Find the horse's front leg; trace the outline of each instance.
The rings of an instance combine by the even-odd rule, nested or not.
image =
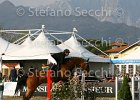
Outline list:
[[[36,88],[32,89],[28,89],[26,93],[23,97],[23,100],[29,100],[32,96],[34,92],[36,89]]]
[[[62,81],[67,82],[68,82],[69,79],[72,75],[71,71],[64,68],[65,69],[61,69],[61,75],[60,73],[61,77],[60,75]]]
[[[25,96],[24,95],[23,100],[29,100],[32,96],[34,92],[39,85],[39,79],[36,77],[32,77],[28,78],[26,82],[27,86],[27,90]]]
[[[69,70],[66,69],[65,66],[64,67],[63,66],[59,72],[60,77],[62,78],[66,77],[66,75]]]

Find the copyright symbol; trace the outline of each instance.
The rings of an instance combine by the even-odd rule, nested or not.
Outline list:
[[[116,8],[114,11],[114,15],[119,16],[117,17],[122,17],[120,16],[124,15],[124,10],[121,8]]]
[[[114,41],[117,43],[124,43],[124,40],[122,38],[118,38]]]
[[[16,14],[19,16],[23,16],[25,13],[25,9],[21,7],[20,7],[16,10]]]

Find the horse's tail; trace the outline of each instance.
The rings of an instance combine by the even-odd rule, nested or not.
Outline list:
[[[18,91],[19,90],[20,90],[24,87],[22,86],[26,86],[26,81],[28,77],[26,73],[25,75],[24,75],[20,78],[19,78],[17,82],[17,86],[15,91],[15,95]]]

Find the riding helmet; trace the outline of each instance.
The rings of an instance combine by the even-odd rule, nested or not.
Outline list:
[[[65,49],[64,52],[69,53],[70,53],[70,50],[69,49]]]

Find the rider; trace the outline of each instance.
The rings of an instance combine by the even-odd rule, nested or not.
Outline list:
[[[66,49],[62,52],[53,54],[52,57],[56,60],[57,64],[58,65],[54,65],[52,69],[53,70],[60,70],[61,66],[62,63],[63,65],[65,58],[65,57],[69,55],[70,51],[69,49]]]

